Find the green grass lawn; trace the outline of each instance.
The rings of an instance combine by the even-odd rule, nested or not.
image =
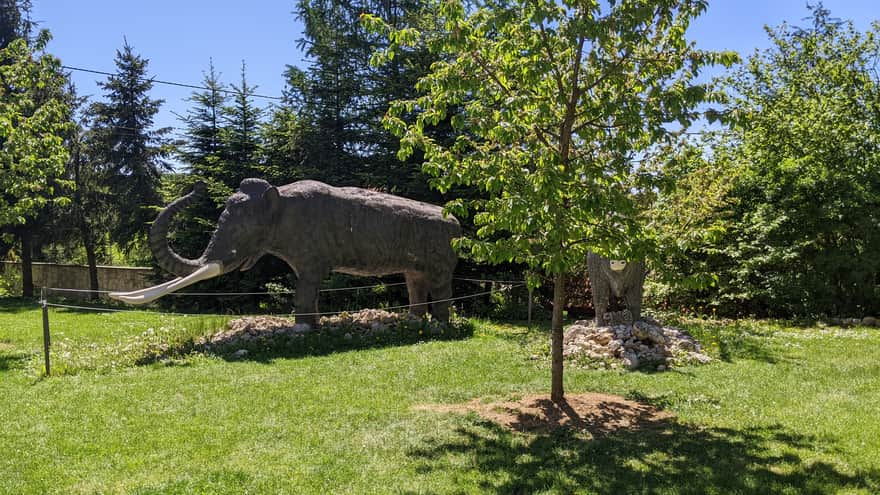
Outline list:
[[[197,355],[142,366],[134,364],[138,353],[154,340],[207,333],[223,319],[167,316],[145,313],[99,314],[52,310],[53,363],[60,375],[41,379],[41,322],[39,309],[0,299],[0,493],[501,493],[792,493],[880,493],[880,329],[800,327],[771,322],[684,322],[708,347],[718,362],[661,373],[606,371],[569,367],[566,371],[566,391],[612,393],[653,403],[677,416],[677,421],[665,429],[615,433],[598,439],[571,429],[544,435],[513,434],[475,416],[414,410],[413,405],[502,399],[549,390],[549,360],[529,357],[547,355],[547,329],[527,330],[524,325],[478,322],[472,338],[301,356],[236,360]]]

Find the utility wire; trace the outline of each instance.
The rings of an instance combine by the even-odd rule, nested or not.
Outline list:
[[[234,95],[242,93],[237,91],[221,88],[208,88],[208,87],[177,82],[160,80],[152,78],[139,78],[140,80],[154,83],[187,88],[221,92]],[[102,71],[77,67],[62,65],[62,68],[68,70],[110,76],[118,76],[118,74]],[[244,96],[281,101],[283,97],[266,95],[254,93],[244,93]]]

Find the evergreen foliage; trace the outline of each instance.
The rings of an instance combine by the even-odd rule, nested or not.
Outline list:
[[[250,177],[261,177],[261,141],[260,130],[264,116],[264,110],[254,104],[252,95],[257,88],[247,82],[245,62],[242,62],[240,84],[231,84],[232,94],[232,104],[223,108],[222,117],[222,129],[221,136],[224,147],[223,152],[224,169],[222,173],[222,180],[234,190],[243,179]]]
[[[380,16],[395,28],[418,27],[434,17],[425,10],[426,2],[418,0],[372,1],[300,0],[296,13],[305,26],[304,39],[300,40],[300,47],[313,62],[306,72],[290,67],[287,80],[293,89],[301,127],[302,175],[336,185],[354,185],[378,188],[416,199],[435,200],[439,197],[427,187],[427,177],[421,173],[421,156],[414,156],[402,162],[396,158],[400,142],[380,124],[390,101],[415,97],[415,82],[427,72],[434,57],[422,46],[400,51],[397,58],[385,65],[376,66],[369,64],[372,52],[388,47],[388,39],[364,28],[359,21],[361,14],[367,12]]]
[[[0,0],[0,48],[6,48],[13,40],[22,38],[29,42],[31,41],[31,34],[36,24],[30,19],[31,5],[30,0]]]
[[[106,82],[99,83],[107,100],[93,103],[91,107],[92,124],[89,147],[94,150],[103,170],[103,180],[114,199],[116,216],[110,230],[110,239],[129,250],[145,237],[155,214],[155,207],[162,204],[159,192],[160,174],[171,168],[163,159],[167,154],[165,135],[170,129],[153,130],[153,120],[163,101],[150,98],[149,92],[153,84],[147,74],[148,60],[136,54],[126,40],[122,49],[117,51],[115,61],[117,69],[116,74],[108,77]]]
[[[225,200],[237,186],[228,175],[227,157],[229,153],[224,137],[224,117],[229,99],[227,91],[211,61],[208,71],[203,74],[202,86],[207,89],[191,93],[189,100],[192,105],[181,119],[184,125],[184,141],[178,148],[178,156],[189,169],[187,175],[169,176],[163,196],[165,204],[178,197],[183,190],[187,190],[194,180],[202,180],[207,184],[208,198],[181,213],[176,223],[184,227],[174,230],[172,240],[177,250],[189,257],[197,257],[204,249],[213,231]]]

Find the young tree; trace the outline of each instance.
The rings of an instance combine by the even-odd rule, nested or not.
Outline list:
[[[51,36],[44,30],[29,47],[23,38],[13,40],[6,48],[0,49],[0,230],[5,230],[7,238],[12,230],[19,238],[22,256],[23,296],[30,297],[33,292],[30,266],[32,227],[29,223],[44,206],[52,202],[65,204],[70,200],[56,194],[57,179],[62,176],[69,153],[64,146],[64,138],[70,127],[70,111],[62,91],[67,79],[61,70],[60,61],[43,51]]]
[[[417,148],[425,151],[424,169],[435,177],[434,186],[442,190],[458,185],[479,186],[486,191],[488,199],[450,202],[449,211],[476,210],[477,237],[461,239],[458,245],[477,259],[495,263],[515,260],[551,277],[554,283],[551,400],[563,401],[562,325],[566,275],[584,263],[588,251],[628,258],[642,253],[644,246],[633,190],[645,186],[649,178],[634,173],[633,158],[652,154],[654,144],[670,137],[697,117],[694,107],[711,96],[705,85],[692,82],[703,66],[712,63],[733,63],[735,55],[698,51],[684,36],[690,21],[704,10],[707,3],[699,0],[623,1],[614,2],[490,1],[470,7],[457,0],[433,2],[441,30],[426,33],[411,29],[396,30],[372,15],[363,19],[372,28],[388,33],[390,48],[374,56],[377,64],[391,60],[401,47],[424,43],[439,57],[431,72],[417,83],[422,97],[392,103],[385,124],[401,137],[401,157],[407,157]],[[460,134],[450,146],[429,137],[426,129],[449,117]]]
[[[115,196],[116,219],[110,229],[111,239],[126,248],[131,249],[146,235],[154,215],[154,207],[162,205],[158,190],[161,171],[171,168],[163,159],[167,152],[164,136],[170,131],[166,128],[153,130],[153,119],[164,101],[151,99],[148,94],[153,84],[147,75],[148,60],[136,54],[126,40],[121,51],[117,51],[115,61],[118,71],[99,86],[105,91],[106,101],[93,103],[90,111],[93,123],[89,140],[89,145],[103,169],[103,180],[110,193]]]

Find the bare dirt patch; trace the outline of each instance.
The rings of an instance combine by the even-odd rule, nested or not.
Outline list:
[[[634,430],[667,427],[673,420],[673,416],[655,407],[613,395],[590,393],[586,394],[568,394],[563,402],[555,403],[545,395],[526,396],[519,400],[490,403],[482,403],[478,399],[465,404],[442,405],[418,405],[413,409],[441,412],[466,414],[472,412],[487,420],[491,421],[513,431],[533,433],[546,433],[559,428],[572,428],[589,433],[594,436],[606,435],[619,430]]]

